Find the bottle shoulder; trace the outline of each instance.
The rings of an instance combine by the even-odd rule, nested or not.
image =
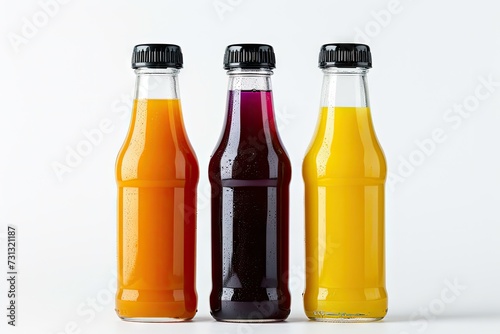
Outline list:
[[[355,148],[349,147],[348,145],[338,148],[323,143],[317,146],[312,145],[307,152],[303,160],[302,171],[304,179],[333,178],[372,178],[385,180],[387,175],[387,165],[384,153],[377,140],[371,144]]]
[[[199,176],[199,164],[195,153],[189,145],[182,145],[173,150],[146,149],[134,149],[134,147],[126,147],[121,150],[117,157],[115,167],[116,177],[118,181],[131,180],[186,180],[198,182]]]
[[[372,123],[370,109],[366,107],[322,107],[320,111],[320,115],[315,133],[304,159],[303,164],[303,173],[304,179],[331,178],[370,178],[385,179],[387,171],[385,156],[376,136]]]
[[[288,182],[291,178],[291,162],[285,149],[281,148],[269,150],[265,149],[260,150],[252,149],[233,150],[229,145],[225,147],[219,147],[210,158],[209,167],[209,178],[213,181],[224,179],[240,179],[245,180],[255,179],[259,180],[268,179],[279,179],[283,182]]]
[[[324,178],[326,179],[335,178],[341,179],[350,178],[354,179],[363,178],[371,178],[385,180],[387,176],[387,165],[383,150],[373,150],[370,152],[365,152],[359,155],[354,155],[338,154],[334,151],[328,152],[308,152],[305,157],[302,164],[302,172],[304,180]]]

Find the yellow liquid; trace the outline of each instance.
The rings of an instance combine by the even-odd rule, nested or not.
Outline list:
[[[306,285],[304,295],[305,313],[310,319],[332,321],[369,321],[382,319],[387,314],[387,295],[385,287],[384,234],[384,187],[386,176],[386,162],[382,151],[374,132],[369,107],[322,107],[320,113],[320,118],[314,139],[303,162],[303,174],[305,185],[306,253]]]

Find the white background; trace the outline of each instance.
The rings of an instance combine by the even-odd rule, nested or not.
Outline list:
[[[500,149],[500,65],[500,6],[492,0],[458,1],[403,0],[329,1],[210,0],[190,1],[61,1],[57,7],[41,5],[55,0],[2,1],[0,13],[1,114],[0,127],[0,269],[5,272],[7,223],[18,227],[18,327],[6,326],[7,287],[5,278],[0,282],[0,331],[12,333],[134,333],[196,332],[243,333],[285,332],[392,333],[498,333],[500,329]],[[392,180],[387,191],[387,284],[390,301],[388,317],[380,323],[343,325],[311,323],[304,317],[302,302],[304,256],[303,185],[300,166],[317,121],[322,73],[317,67],[318,48],[326,42],[367,42],[372,48],[374,66],[368,77],[374,124],[388,161]],[[199,311],[193,322],[184,324],[129,324],[117,319],[113,309],[116,235],[114,161],[127,130],[130,114],[128,106],[135,78],[129,62],[134,44],[152,42],[177,43],[183,48],[185,67],[179,75],[185,124],[200,164],[198,235],[198,277]],[[270,43],[275,49],[278,65],[272,80],[281,136],[293,163],[291,191],[291,265],[292,313],[287,323],[256,326],[217,323],[209,316],[210,268],[210,230],[207,163],[221,131],[225,110],[227,78],[221,64],[225,45],[243,42]],[[103,119],[110,121],[113,127],[71,171],[58,178],[53,168],[55,163],[66,164],[67,153],[87,139],[83,132],[98,128]],[[428,141],[437,128],[445,139],[432,145]],[[446,282],[462,286],[456,294],[450,294]],[[416,143],[427,142],[426,154]],[[462,116],[456,112],[464,104]]]

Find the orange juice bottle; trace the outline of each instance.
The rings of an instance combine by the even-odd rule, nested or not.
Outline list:
[[[386,178],[386,161],[373,129],[368,96],[366,75],[371,65],[370,47],[360,44],[326,44],[321,48],[319,66],[324,71],[320,113],[316,132],[303,163],[303,176],[305,183],[306,263],[306,280],[304,296],[305,313],[310,319],[323,321],[352,322],[372,321],[381,319],[387,314],[387,295],[385,285],[384,234],[384,186]]]
[[[195,286],[196,220],[196,198],[199,175],[198,163],[185,131],[179,98],[178,73],[183,64],[180,46],[167,44],[149,44],[135,46],[131,63],[137,75],[134,103],[129,131],[116,161],[116,178],[118,189],[118,285],[116,297],[116,312],[122,319],[131,321],[154,322],[179,321],[191,319],[197,311],[197,296]]]

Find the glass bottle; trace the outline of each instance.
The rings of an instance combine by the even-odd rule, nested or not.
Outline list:
[[[275,65],[275,56],[271,46],[259,44],[240,44],[227,46],[223,65],[229,76],[229,88],[225,124],[220,138],[209,164],[209,177],[212,189],[211,213],[212,217],[212,280],[213,286],[210,298],[211,314],[216,320],[223,321],[260,322],[285,320],[290,312],[290,294],[288,288],[289,185],[291,177],[290,161],[279,137],[274,114],[270,76]]]
[[[197,307],[197,296],[195,286],[196,225],[196,201],[199,172],[196,156],[190,144],[184,127],[179,94],[178,73],[183,64],[181,49],[177,45],[165,44],[145,44],[136,46],[133,52],[132,65],[137,76],[132,116],[129,130],[116,162],[116,178],[118,189],[118,285],[116,297],[116,312],[123,320],[150,322],[179,321],[191,319],[195,315]]]
[[[326,44],[321,47],[319,65],[324,74],[319,120],[314,137],[303,162],[303,176],[305,184],[306,264],[306,283],[304,297],[305,314],[313,320],[350,322],[381,320],[387,313],[387,295],[385,285],[384,224],[384,188],[386,177],[386,161],[375,134],[371,117],[367,85],[367,74],[371,64],[370,47],[360,44]]]

